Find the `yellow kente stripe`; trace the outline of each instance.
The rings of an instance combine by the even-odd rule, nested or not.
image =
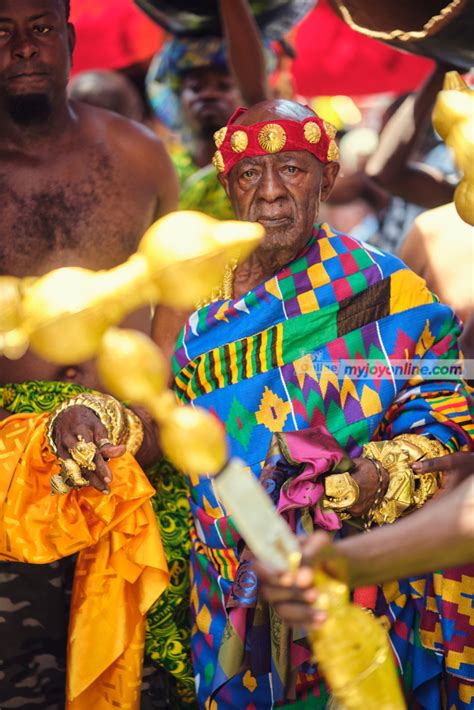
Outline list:
[[[224,377],[222,371],[222,364],[221,357],[219,349],[215,348],[214,352],[215,372],[219,388],[223,388],[225,386],[225,382]]]
[[[404,269],[395,273],[390,276],[390,314],[399,313],[418,306],[433,303],[433,298],[431,293],[426,286],[425,281],[413,272]]]
[[[259,355],[261,370],[262,372],[266,372],[268,368],[267,369],[266,349],[268,341],[268,331],[266,330],[261,333],[262,338]]]
[[[237,357],[235,341],[231,341],[228,345],[229,349],[230,359],[231,383],[233,384],[238,382],[238,378]]]
[[[247,373],[247,377],[251,378],[254,374],[254,370],[252,361],[252,357],[254,345],[254,341],[253,337],[249,337],[247,340],[248,347],[246,355]]]
[[[206,393],[211,393],[213,388],[211,384],[208,380],[206,375],[205,366],[205,362],[206,356],[204,355],[200,357],[198,366],[197,370],[198,372],[199,378],[204,388]]]

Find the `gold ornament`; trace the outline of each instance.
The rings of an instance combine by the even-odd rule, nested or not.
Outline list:
[[[217,171],[220,173],[224,172],[225,168],[225,165],[224,160],[222,154],[219,149],[217,150],[214,155],[212,159],[212,163]]]
[[[456,163],[463,175],[454,195],[454,203],[459,216],[467,223],[474,226],[474,208],[473,204],[474,192],[474,91],[469,88],[457,71],[452,71],[445,75],[443,90],[439,92],[433,113],[433,126],[449,147],[453,150]]]
[[[357,503],[360,493],[359,486],[349,472],[344,473],[330,474],[324,479],[325,497],[323,500],[323,507],[332,509],[338,513],[345,511]]]
[[[269,153],[276,153],[282,150],[286,143],[287,137],[285,130],[278,124],[269,123],[263,126],[258,135],[258,142],[262,149]]]
[[[327,134],[331,137],[329,138],[335,139],[335,138],[337,134],[337,128],[332,124],[324,120],[323,121],[323,125]]]
[[[129,400],[147,408],[159,425],[159,433],[162,449],[176,467],[191,475],[202,473],[218,473],[223,467],[228,457],[226,442],[225,431],[215,417],[199,407],[183,407],[177,404],[175,397],[167,388],[168,372],[163,357],[158,347],[141,332],[112,328],[105,334],[97,360],[99,374],[108,388],[121,398]]]
[[[74,447],[69,450],[71,457],[80,467],[93,472],[96,468],[94,461],[97,452],[97,448],[94,442],[86,442],[80,434],[78,437],[78,442]]]
[[[241,153],[245,151],[248,145],[248,137],[246,133],[242,130],[238,130],[232,134],[231,141],[231,146],[233,151],[237,153]]]
[[[90,482],[82,476],[80,465],[72,459],[67,459],[61,460],[60,458],[61,469],[59,474],[63,481],[69,486],[74,489],[80,489],[89,486]]]
[[[69,493],[73,488],[64,482],[60,474],[54,474],[51,478],[50,482],[51,490],[51,495],[65,495]]]
[[[214,141],[217,149],[219,149],[224,141],[226,136],[227,131],[227,127],[223,127],[214,133]]]
[[[331,140],[328,148],[327,157],[328,161],[335,161],[339,160],[339,150],[337,144],[335,140]]]
[[[225,301],[233,299],[233,292],[234,274],[238,264],[238,260],[234,260],[225,266],[222,284],[211,292],[205,299],[201,299],[195,306],[196,310],[197,310],[217,301],[221,300]]]
[[[321,137],[321,131],[320,127],[317,123],[313,121],[308,121],[304,126],[304,135],[307,141],[312,144],[315,144],[319,142]]]
[[[128,408],[125,408],[125,412],[127,424],[128,434],[127,439],[125,443],[127,451],[133,455],[137,453],[142,445],[144,437],[144,431],[142,423],[140,419],[133,411]]]
[[[143,306],[158,302],[175,308],[190,309],[220,283],[225,265],[233,258],[246,258],[264,236],[265,230],[260,224],[236,221],[219,221],[198,212],[182,211],[167,215],[153,224],[141,240],[138,251],[124,263],[108,271],[94,272],[86,269],[71,267],[57,269],[34,281],[22,280],[18,291],[18,284],[5,283],[0,276],[0,299],[7,291],[7,299],[11,304],[11,317],[0,309],[0,348],[8,355],[19,356],[29,342],[31,349],[44,359],[59,364],[78,363],[94,357],[99,349],[101,339],[108,327],[123,320],[125,316]]]
[[[410,434],[403,434],[392,440],[381,442],[370,442],[363,447],[363,456],[378,462],[389,472],[389,483],[388,488],[377,510],[373,511],[373,521],[380,525],[387,523],[392,523],[410,509],[416,507],[420,507],[441,487],[441,472],[432,472],[421,474],[414,474],[410,464],[425,458],[431,458],[446,455],[446,450],[440,442],[420,435]]]

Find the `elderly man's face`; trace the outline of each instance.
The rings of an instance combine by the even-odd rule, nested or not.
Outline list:
[[[268,155],[246,158],[236,164],[227,176],[220,177],[231,200],[235,213],[239,219],[261,223],[266,228],[266,236],[261,248],[268,251],[282,247],[294,257],[309,239],[313,225],[318,218],[320,201],[327,199],[338,171],[338,163],[323,164],[307,151],[295,151]]]

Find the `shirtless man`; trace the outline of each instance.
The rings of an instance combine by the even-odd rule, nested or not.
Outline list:
[[[162,144],[148,129],[105,111],[68,100],[66,92],[75,40],[74,29],[69,22],[69,0],[0,0],[0,273],[18,276],[39,276],[63,265],[105,270],[121,263],[133,252],[147,227],[157,218],[177,208],[178,183],[170,160]],[[0,707],[45,708],[64,708],[64,666],[67,598],[63,578],[70,569],[66,561],[52,565],[1,564],[0,571]],[[0,360],[0,395],[4,384],[34,380],[68,382],[101,389],[93,363],[71,364],[63,369],[42,361],[30,352],[18,361]],[[58,423],[63,438],[72,435],[78,420],[92,431],[94,415],[87,408],[75,407],[69,420],[65,415]],[[133,326],[149,331],[149,315],[146,311],[132,316]],[[106,488],[106,481],[96,480],[96,487]],[[11,412],[0,410],[0,419]]]

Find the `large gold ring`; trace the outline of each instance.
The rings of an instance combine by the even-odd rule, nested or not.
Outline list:
[[[60,475],[64,483],[75,489],[79,489],[90,485],[90,481],[82,476],[80,465],[72,459],[60,459],[61,466]]]
[[[113,446],[113,443],[107,438],[103,438],[99,440],[97,444],[97,448],[100,449],[107,446]]]
[[[51,495],[64,495],[68,494],[72,487],[65,482],[60,474],[54,474],[51,478],[50,484],[51,486]]]
[[[86,442],[80,434],[78,437],[78,442],[75,447],[68,449],[71,457],[80,467],[90,471],[95,471],[96,467],[94,460],[97,452],[97,448],[94,442]]]

